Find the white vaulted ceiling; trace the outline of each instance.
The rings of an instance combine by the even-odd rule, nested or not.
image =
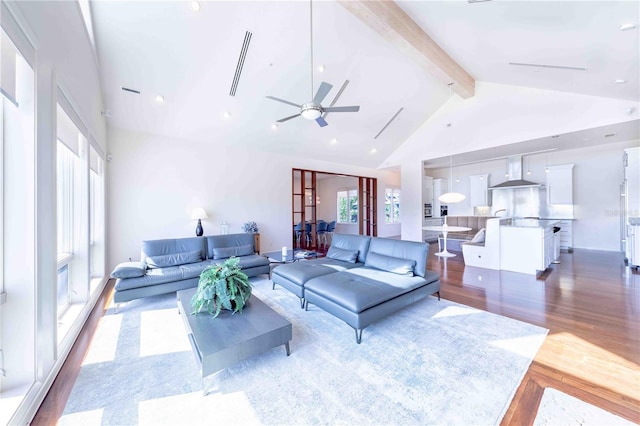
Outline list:
[[[105,105],[111,125],[144,132],[223,145],[311,157],[324,160],[376,168],[451,96],[446,84],[340,4],[333,1],[314,1],[314,63],[325,67],[323,74],[314,68],[314,93],[322,80],[335,86],[322,104],[327,107],[345,80],[351,81],[336,105],[361,105],[358,113],[329,113],[326,128],[300,117],[281,124],[275,132],[271,126],[276,120],[298,113],[297,108],[264,98],[267,94],[301,104],[311,99],[310,80],[309,1],[255,1],[203,2],[200,12],[193,11],[190,2],[123,2],[100,1],[91,3]],[[638,23],[639,3],[623,1],[498,1],[471,3],[464,1],[404,1],[397,4],[475,80],[639,101],[639,29],[623,32],[617,28],[624,22]],[[253,34],[235,96],[229,94],[246,30]],[[583,67],[586,71],[515,67],[508,62],[518,62]],[[374,137],[400,108],[404,109],[376,141]],[[122,86],[141,91],[140,95],[121,91]],[[152,98],[160,93],[166,101],[160,105]],[[626,79],[626,84],[615,84],[615,79]]]

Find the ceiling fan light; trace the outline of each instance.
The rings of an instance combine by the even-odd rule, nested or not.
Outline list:
[[[301,111],[301,115],[305,118],[309,120],[314,120],[321,116],[321,111],[318,109],[312,108],[308,108],[310,109],[305,109]]]
[[[449,204],[461,202],[462,201],[466,198],[464,194],[460,193],[450,192],[443,194],[438,198],[441,202]]]

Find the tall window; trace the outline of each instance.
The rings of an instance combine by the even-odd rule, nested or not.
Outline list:
[[[400,189],[396,188],[385,188],[385,223],[391,224],[400,222]]]
[[[350,190],[337,191],[337,223],[358,224],[358,193],[357,189],[350,189]]]
[[[77,161],[77,156],[59,140],[57,144],[57,179],[56,183],[57,187],[57,246],[58,260],[60,261],[65,257],[73,255],[73,189],[75,164]]]

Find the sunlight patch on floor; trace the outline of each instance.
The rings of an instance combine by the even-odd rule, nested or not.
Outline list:
[[[561,371],[566,374],[582,379],[589,383],[595,383],[614,392],[622,395],[633,401],[640,402],[640,398],[636,391],[625,394],[623,390],[637,389],[640,382],[640,365],[624,357],[602,348],[571,333],[565,332],[560,332],[549,335],[544,345],[535,358],[536,362]],[[603,367],[607,366],[616,365],[615,370]]]
[[[539,334],[537,335],[533,335],[501,340],[494,341],[490,343],[491,345],[511,352],[524,357],[529,357],[532,352],[535,353],[541,345],[547,334]]]
[[[138,406],[138,425],[147,425],[152,426],[163,425],[216,424],[241,425],[262,424],[244,392],[235,392],[227,394],[216,393],[203,396],[201,391],[144,401],[140,402]],[[203,404],[203,398],[207,400]]]
[[[100,325],[97,329],[87,354],[82,364],[85,365],[113,361],[115,358],[118,341],[122,323],[122,315],[108,315],[101,318]]]
[[[468,315],[473,314],[477,314],[483,312],[474,308],[459,306],[450,306],[436,313],[432,318],[443,318],[457,316]]]
[[[158,355],[177,352],[190,351],[191,347],[187,335],[185,328],[180,319],[177,308],[171,309],[166,309],[146,311],[141,313],[140,338],[140,356],[145,356]]]

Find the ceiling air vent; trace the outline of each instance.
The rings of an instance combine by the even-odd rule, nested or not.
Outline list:
[[[378,133],[374,138],[375,139],[377,139],[384,130],[392,123],[403,110],[405,108],[401,107],[393,116],[384,126]]]
[[[238,61],[235,73],[231,87],[229,95],[231,96],[235,96],[238,84],[243,68],[245,61],[246,56],[252,36],[252,32],[246,31],[243,44],[241,50]]]
[[[138,90],[133,89],[122,86],[121,89],[124,91],[136,94],[140,94],[141,92]]]

